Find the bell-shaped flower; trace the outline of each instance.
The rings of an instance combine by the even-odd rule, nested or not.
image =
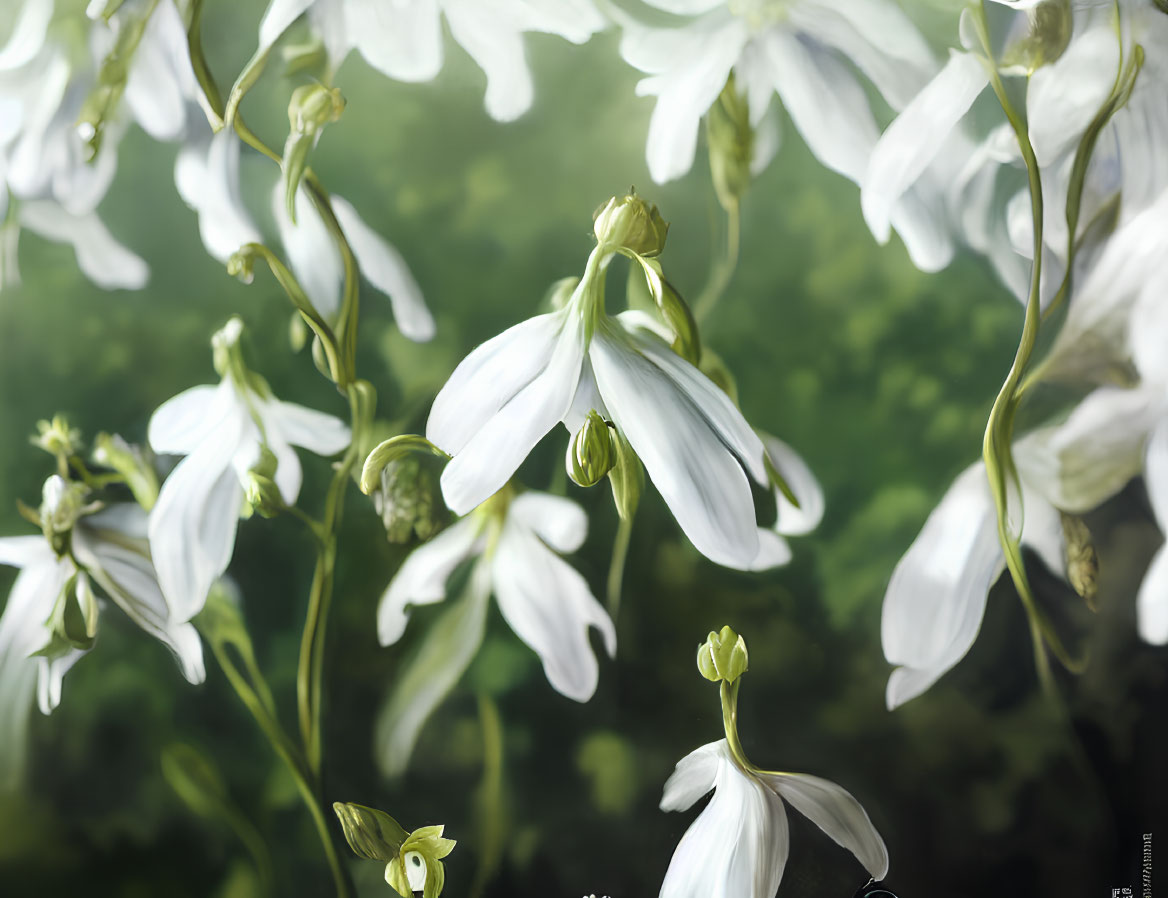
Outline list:
[[[275,472],[267,476],[274,482],[281,500],[288,505],[296,503],[303,475],[294,445],[326,457],[342,451],[350,442],[349,427],[333,416],[278,400],[262,380],[233,360],[221,366],[223,378],[218,386],[205,385],[188,389],[164,403],[151,418],[147,436],[156,453],[184,456],[162,485],[157,502],[150,514],[149,534],[151,550],[162,589],[176,619],[186,621],[198,614],[214,581],[225,571],[233,553],[237,522],[244,507],[245,488],[252,484],[266,449],[276,463]],[[216,337],[217,350],[235,353],[242,323],[234,318]]]
[[[54,546],[43,536],[0,537],[0,563],[20,569],[0,619],[0,789],[18,784],[25,762],[29,713],[34,702],[47,715],[60,703],[64,675],[92,646],[98,630],[98,590],[120,607],[139,627],[168,647],[178,660],[185,678],[200,684],[205,677],[200,640],[192,625],[174,620],[163,597],[150,558],[146,538],[146,515],[137,504],[115,504],[94,513],[82,508],[69,515],[67,545]],[[53,489],[62,478],[54,477],[46,487],[46,506]]]
[[[851,0],[843,4],[821,0],[750,0],[728,3],[723,0],[647,0],[648,4],[668,12],[689,17],[681,27],[653,27],[621,15],[623,59],[649,76],[638,84],[637,93],[658,98],[649,127],[646,156],[652,178],[660,184],[686,174],[693,164],[700,121],[722,93],[732,73],[736,88],[744,94],[755,139],[752,169],[755,174],[768,164],[778,144],[778,118],[770,103],[776,93],[812,153],[826,166],[860,184],[879,133],[860,72],[895,110],[904,107],[922,88],[936,69],[934,57],[917,29],[896,4],[885,0]],[[953,251],[945,229],[936,227],[940,192],[923,190],[897,205],[894,221],[917,265],[933,271],[946,265]]]
[[[592,593],[585,579],[559,555],[576,551],[585,539],[588,521],[582,509],[572,501],[532,490],[513,496],[511,487],[414,550],[388,585],[378,608],[378,636],[383,645],[395,644],[405,632],[410,607],[441,602],[447,598],[447,585],[460,565],[473,563],[461,595],[434,623],[411,666],[400,677],[377,725],[378,754],[388,774],[404,771],[420,728],[438,703],[449,693],[470,663],[483,638],[489,597],[493,594],[503,616],[517,636],[540,657],[547,680],[556,691],[578,702],[588,701],[597,687],[599,669],[589,641],[589,628],[599,629],[609,655],[615,655],[616,635],[612,621]]]
[[[787,548],[770,539],[760,540],[749,480],[768,487],[763,444],[725,393],[694,366],[678,355],[635,311],[609,317],[603,310],[603,270],[616,249],[603,243],[592,252],[585,275],[561,309],[524,321],[478,347],[458,366],[435,400],[427,423],[427,438],[454,457],[442,474],[442,490],[449,508],[464,514],[502,488],[532,449],[561,420],[574,434],[592,410],[613,423],[631,445],[684,532],[699,551],[717,563],[744,570],[772,566]]]
[[[497,0],[487,7],[477,0],[420,0],[404,3],[386,3],[375,0],[271,0],[259,27],[259,53],[265,52],[299,15],[307,11],[310,22],[323,39],[334,66],[338,67],[350,50],[355,47],[369,64],[394,80],[413,82],[429,81],[441,71],[444,51],[441,19],[444,15],[453,37],[487,75],[486,108],[492,117],[503,122],[515,119],[530,107],[534,91],[526,60],[522,35],[530,31],[550,33],[581,44],[607,24],[592,0]]]
[[[873,878],[882,879],[889,867],[886,846],[861,805],[848,791],[825,779],[805,774],[746,771],[735,762],[724,739],[700,747],[681,760],[665,785],[660,807],[666,811],[683,811],[713,789],[713,796],[679,842],[662,883],[660,898],[775,898],[789,854],[789,829],[785,803],[798,810],[838,844],[852,852]]]

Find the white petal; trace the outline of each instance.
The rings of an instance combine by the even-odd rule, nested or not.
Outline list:
[[[1082,513],[1092,510],[1120,490],[1142,470],[1145,441],[1157,415],[1155,391],[1139,388],[1132,389],[1108,386],[1096,389],[1081,401],[1063,423],[1038,429],[1017,441],[1014,451],[1016,464],[1023,481],[1046,497],[1055,506],[1072,513]]]
[[[231,129],[225,129],[204,144],[191,144],[181,150],[176,161],[175,178],[178,191],[184,202],[198,213],[200,235],[209,254],[224,264],[242,245],[263,240],[245,207],[240,192],[239,158],[240,142]]]
[[[666,782],[659,808],[664,811],[682,811],[688,808],[704,795],[713,789],[720,764],[725,752],[725,739],[701,746],[691,752],[676,764],[674,771]]]
[[[772,530],[758,528],[759,549],[748,570],[754,571],[763,571],[788,564],[793,556],[789,543],[780,535]]]
[[[775,530],[780,534],[789,536],[809,533],[818,525],[823,515],[825,503],[821,486],[801,456],[786,443],[774,436],[763,434],[762,438],[768,456],[799,502],[798,507],[791,503],[779,490],[775,491],[778,514]]]
[[[312,4],[313,0],[271,0],[261,20],[259,28],[259,51],[267,50],[299,16]]]
[[[150,270],[142,259],[115,240],[95,212],[74,216],[52,200],[36,200],[22,203],[19,211],[22,225],[48,239],[71,244],[74,249],[79,267],[89,280],[103,289],[139,289],[146,285]]]
[[[705,413],[686,390],[637,350],[647,345],[648,338],[639,340],[635,349],[631,337],[603,324],[594,335],[590,352],[597,382],[609,412],[644,464],[649,475],[684,532],[698,550],[718,564],[749,570],[760,548],[750,484],[737,456],[728,448]]]
[[[8,41],[0,51],[0,72],[6,72],[18,69],[35,58],[44,46],[48,26],[53,14],[54,4],[51,0],[25,0],[13,26]]]
[[[162,590],[176,622],[187,622],[201,610],[211,585],[226,569],[232,554],[238,518],[244,493],[231,462],[239,446],[242,421],[228,419],[220,430],[207,439],[175,468],[163,484],[150,517],[149,529],[151,553]]]
[[[191,388],[169,399],[153,413],[148,426],[148,441],[155,452],[163,454],[187,454],[193,451],[230,411],[231,403],[231,386],[225,379],[217,387],[202,385]]]
[[[975,55],[951,51],[951,57],[943,69],[913,100],[883,134],[872,153],[862,184],[861,200],[865,219],[877,240],[883,242],[888,239],[892,213],[897,201],[933,160],[950,133],[988,83],[988,77],[981,61]]]
[[[887,873],[889,861],[886,846],[863,807],[848,791],[828,780],[804,774],[776,774],[763,776],[764,780],[797,810],[809,819],[838,844],[852,852],[874,879],[881,880]]]
[[[503,487],[536,444],[565,416],[573,400],[580,375],[584,354],[583,320],[575,314],[568,314],[545,369],[498,409],[454,456],[441,475],[441,485],[447,505],[456,513],[466,513]]]
[[[610,618],[592,594],[586,581],[577,571],[557,556],[521,523],[508,518],[495,550],[491,565],[495,596],[503,616],[519,638],[539,655],[548,681],[561,694],[580,702],[587,701],[594,693],[598,679],[598,666],[588,638],[589,626],[600,630],[610,656],[616,653],[616,633]]]
[[[565,415],[563,422],[569,433],[574,435],[583,425],[590,411],[595,411],[603,418],[608,419],[609,415],[597,388],[590,360],[586,357],[581,370],[581,374],[571,406]],[[566,446],[566,452],[571,453],[571,440]],[[625,311],[624,316],[633,314]]]
[[[39,536],[0,537],[0,564],[20,568],[36,565],[41,565],[54,560],[54,554],[43,537]]]
[[[1073,152],[1088,125],[1097,114],[1114,86],[1118,72],[1120,45],[1112,25],[1105,24],[1082,31],[1078,30],[1063,54],[1055,62],[1038,67],[1027,81],[1026,105],[1029,136],[1039,165],[1044,168],[1051,165],[1063,154]]]
[[[164,2],[155,7],[133,57],[125,88],[125,99],[136,120],[149,135],[157,140],[172,140],[182,135],[186,124],[186,98],[193,96],[195,81],[189,58],[186,32],[176,6],[172,3]]]
[[[707,12],[720,5],[724,0],[646,0],[646,4],[677,15],[695,15]]]
[[[488,566],[481,562],[472,573],[463,597],[446,609],[432,623],[415,655],[396,675],[392,691],[377,720],[375,735],[376,752],[382,772],[391,778],[405,772],[419,733],[434,710],[455,686],[471,662],[483,639],[490,592],[490,576]]]
[[[516,19],[524,31],[537,31],[554,34],[578,44],[584,43],[595,33],[604,29],[609,23],[592,0],[522,0],[516,11]]]
[[[459,364],[435,399],[427,421],[426,434],[428,439],[450,454],[457,454],[485,424],[547,367],[564,321],[564,312],[537,316],[512,327],[477,347]]]
[[[336,244],[314,204],[302,187],[297,190],[297,221],[294,225],[288,214],[283,180],[273,185],[272,210],[290,268],[317,312],[328,321],[334,322],[339,310],[344,276],[342,259]]]
[[[345,6],[346,17],[350,38],[369,64],[394,79],[412,82],[428,81],[437,75],[442,65],[442,39],[438,3],[434,0],[415,0],[409,3],[388,3],[383,0],[348,0]]]
[[[576,503],[568,499],[542,492],[528,491],[513,499],[508,510],[509,516],[535,532],[537,536],[557,552],[568,554],[578,550],[586,538],[588,521],[584,510]]]
[[[794,123],[814,155],[826,166],[857,182],[862,178],[878,133],[866,96],[852,72],[842,62],[822,49],[810,46],[789,32],[774,27],[767,33],[764,43],[775,87]]]
[[[1137,601],[1137,617],[1140,635],[1147,642],[1159,645],[1168,643],[1168,549],[1162,547],[1154,557],[1141,585]],[[1158,425],[1148,443],[1146,458],[1145,478],[1148,495],[1162,532],[1168,533],[1168,419]]]
[[[884,599],[881,631],[885,656],[890,663],[902,666],[889,677],[887,701],[890,710],[923,692],[967,653],[980,627],[988,591],[1005,565],[998,539],[996,516],[982,464],[978,463],[965,470],[952,485],[896,567]]]
[[[401,254],[363,221],[354,208],[344,199],[335,195],[332,198],[333,209],[354,253],[362,273],[373,286],[389,297],[398,327],[407,338],[420,342],[428,341],[434,336],[435,324],[421,291]]]
[[[1164,301],[1168,293],[1168,274],[1161,265],[1155,272],[1148,277],[1131,312],[1128,330],[1128,341],[1132,359],[1143,381],[1160,385],[1161,389],[1168,384],[1168,353],[1164,350],[1168,342],[1168,302]],[[1168,232],[1164,236],[1168,240]]]
[[[533,87],[525,56],[523,41],[517,27],[500,16],[498,9],[481,4],[478,0],[459,2],[446,1],[445,7],[446,17],[455,41],[461,45],[482,69],[487,77],[486,106],[488,113],[497,121],[511,121],[523,114],[530,107],[533,96]]]
[[[384,646],[397,642],[404,632],[408,619],[407,606],[436,603],[446,598],[446,583],[458,565],[482,549],[481,522],[469,516],[451,525],[429,541],[419,546],[406,558],[381,597],[378,609],[378,634],[380,643]]]
[[[348,447],[352,436],[349,428],[336,417],[294,404],[273,399],[255,403],[264,423],[265,436],[269,447],[277,457],[278,465],[275,480],[286,502],[293,504],[298,496],[302,475],[300,463],[292,446],[300,446],[324,457],[334,455]]]

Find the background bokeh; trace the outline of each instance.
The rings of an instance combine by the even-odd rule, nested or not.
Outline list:
[[[328,664],[327,796],[385,808],[408,828],[441,821],[460,845],[448,859],[446,895],[652,896],[692,815],[659,812],[660,789],[678,758],[721,733],[717,691],[696,674],[693,651],[708,630],[729,623],[747,636],[752,658],[740,705],[746,751],[764,767],[822,774],[849,788],[866,807],[891,849],[890,885],[904,896],[1011,894],[1102,895],[1139,884],[1140,833],[1156,830],[1168,802],[1168,655],[1137,642],[1133,590],[1159,540],[1139,482],[1089,518],[1102,563],[1099,611],[1093,614],[1056,577],[1037,575],[1041,597],[1073,640],[1090,643],[1091,665],[1077,679],[1058,672],[1064,707],[1054,708],[1037,691],[1024,615],[1007,581],[994,588],[980,638],[967,658],[926,695],[892,714],[883,705],[888,669],[879,646],[880,601],[892,568],[954,476],[978,455],[986,412],[1014,351],[1021,310],[981,263],[961,257],[942,275],[917,273],[898,244],[878,248],[863,225],[855,187],[818,166],[788,126],[780,154],[745,201],[741,268],[702,336],[734,370],[748,420],[794,444],[820,476],[828,511],[818,532],[796,541],[792,565],[763,575],[724,571],[696,554],[650,490],[633,538],[615,663],[602,658],[600,687],[590,704],[576,705],[548,687],[536,658],[492,611],[487,643],[461,685],[426,727],[407,775],[385,782],[372,758],[373,723],[388,686],[435,611],[419,609],[403,643],[384,651],[375,642],[374,605],[405,550],[387,544],[368,500],[353,489],[345,518]],[[482,109],[483,76],[454,44],[435,83],[405,86],[375,74],[354,54],[338,78],[349,105],[311,157],[318,174],[405,254],[438,320],[438,339],[420,347],[402,339],[381,296],[364,297],[359,370],[379,388],[379,415],[397,430],[421,430],[431,397],[470,347],[533,313],[551,281],[583,270],[594,207],[634,183],[673,222],[663,263],[682,293],[696,294],[709,267],[716,208],[702,152],[690,176],[665,188],[651,185],[642,156],[651,101],[634,98],[635,73],[618,59],[616,35],[604,33],[582,48],[534,34],[527,42],[538,91],[534,109],[515,124],[493,123]],[[210,757],[271,848],[279,895],[326,895],[330,887],[313,832],[290,783],[209,656],[206,685],[186,685],[166,652],[115,611],[103,615],[99,647],[69,675],[61,709],[33,725],[33,763],[23,795],[0,797],[0,895],[247,896],[252,889],[246,854],[229,828],[195,816],[164,781],[158,757],[167,744],[186,742]],[[137,293],[103,293],[80,277],[70,250],[25,235],[19,252],[24,284],[0,295],[0,534],[27,533],[14,502],[36,503],[51,460],[27,443],[38,419],[62,411],[89,437],[104,429],[141,442],[151,410],[185,387],[214,380],[208,337],[234,311],[249,324],[248,356],[279,396],[343,415],[341,398],[288,343],[289,304],[265,271],[244,287],[202,251],[195,218],[173,192],[173,149],[133,131],[121,146],[119,176],[102,210],[113,232],[152,265],[151,285]],[[292,721],[295,661],[311,568],[311,548],[293,520],[244,521],[232,566],[261,661]],[[858,863],[792,812],[792,854],[779,895],[848,896],[867,879]],[[249,55],[262,3],[210,4],[204,37],[218,81],[228,84]],[[567,487],[591,512],[591,536],[576,562],[599,595],[616,522],[607,490]],[[272,145],[282,145],[289,81],[271,72],[244,105],[250,122]],[[484,790],[480,694],[491,697],[502,720],[502,788]],[[529,485],[558,484],[565,435],[557,429],[521,471]],[[265,159],[245,157],[244,174],[254,207],[265,211],[276,171]],[[328,464],[306,457],[305,507],[319,507]],[[389,895],[378,864],[351,860],[363,895]],[[15,574],[0,568],[0,596]]]

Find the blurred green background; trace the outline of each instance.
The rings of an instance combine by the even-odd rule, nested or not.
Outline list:
[[[1007,582],[994,588],[982,633],[969,656],[925,696],[890,714],[882,699],[888,670],[879,646],[880,601],[892,568],[954,476],[977,456],[987,409],[1013,354],[1021,310],[980,262],[962,257],[940,276],[915,272],[899,244],[878,248],[863,225],[855,187],[817,165],[787,121],[782,151],[745,201],[741,268],[702,337],[735,371],[747,419],[796,446],[824,484],[828,513],[816,534],[797,540],[791,566],[758,576],[719,569],[695,553],[651,490],[636,523],[614,663],[602,657],[600,687],[590,704],[576,705],[548,687],[536,658],[492,611],[488,640],[467,677],[426,727],[406,777],[384,782],[371,756],[373,721],[389,685],[436,610],[420,609],[400,645],[380,650],[373,625],[376,601],[405,551],[387,544],[367,498],[349,494],[328,660],[327,797],[385,808],[408,828],[441,821],[460,845],[447,860],[447,895],[653,896],[677,842],[695,815],[659,812],[661,787],[678,758],[722,734],[716,691],[696,674],[693,651],[708,630],[729,623],[747,636],[752,658],[740,705],[745,749],[761,765],[828,776],[857,795],[887,841],[892,860],[888,881],[901,895],[1100,894],[1138,883],[1139,833],[1156,830],[1168,797],[1165,654],[1135,640],[1133,591],[1159,539],[1139,483],[1089,518],[1102,560],[1100,611],[1091,616],[1057,579],[1038,575],[1042,598],[1093,654],[1085,675],[1059,678],[1066,706],[1055,710],[1038,695],[1023,612]],[[364,296],[359,370],[379,389],[379,416],[400,430],[421,431],[431,397],[469,348],[533,313],[551,281],[583,270],[594,207],[633,184],[673,222],[663,265],[683,293],[697,294],[709,267],[716,208],[701,148],[692,174],[667,188],[651,185],[642,155],[652,101],[634,98],[637,74],[622,63],[613,32],[579,48],[539,34],[526,39],[538,91],[534,109],[515,124],[493,123],[482,109],[483,75],[453,43],[440,78],[423,86],[389,82],[352,56],[337,79],[349,105],[311,157],[318,174],[405,254],[438,320],[438,339],[417,347],[399,336],[383,297]],[[159,752],[174,741],[193,745],[217,763],[232,795],[271,845],[279,895],[328,895],[330,886],[314,834],[292,786],[209,656],[206,685],[186,685],[166,651],[109,609],[97,649],[68,676],[61,709],[34,722],[32,768],[23,795],[0,797],[0,895],[241,896],[252,894],[245,852],[227,827],[194,816],[162,778]],[[0,295],[0,534],[27,533],[14,502],[36,503],[51,461],[27,442],[38,419],[62,411],[90,438],[102,429],[142,442],[152,409],[185,387],[214,380],[208,338],[235,311],[249,324],[249,356],[280,397],[344,415],[343,403],[303,354],[288,351],[289,304],[265,271],[243,287],[202,251],[195,219],[172,189],[174,149],[133,130],[121,146],[119,174],[102,211],[112,231],[152,265],[151,285],[139,293],[103,293],[81,278],[69,249],[25,235],[19,251],[24,285]],[[232,567],[261,660],[292,722],[295,662],[311,569],[311,546],[293,520],[242,522]],[[791,857],[779,895],[849,896],[867,878],[857,862],[793,812]],[[211,4],[204,33],[217,80],[228,85],[250,52],[262,3]],[[607,489],[567,491],[591,511],[591,537],[574,562],[601,595],[616,520]],[[243,107],[270,145],[282,146],[291,81],[270,72]],[[503,726],[502,805],[482,802],[483,755],[478,693],[496,702]],[[567,437],[558,429],[521,470],[527,484],[551,483]],[[276,169],[252,153],[242,167],[254,208],[266,210]],[[362,895],[390,895],[379,864],[351,860]],[[329,466],[308,457],[303,504],[318,509]],[[1,595],[15,574],[0,568]]]

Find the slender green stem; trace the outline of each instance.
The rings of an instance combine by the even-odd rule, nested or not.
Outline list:
[[[725,207],[726,217],[726,238],[725,243],[713,264],[707,281],[694,304],[694,317],[699,323],[707,317],[722,297],[737,268],[740,248],[740,228],[741,222],[740,203],[736,200]]]
[[[607,579],[607,592],[606,596],[609,615],[615,623],[619,613],[622,595],[622,588],[623,580],[633,527],[633,517],[620,517],[614,541],[613,549]]]
[[[720,684],[720,693],[726,741],[732,757],[736,764],[745,772],[750,772],[755,769],[746,756],[740,741],[737,725],[737,701],[741,678],[732,683],[722,680]]]
[[[211,644],[213,653],[235,691],[254,718],[276,753],[286,765],[312,818],[332,875],[338,898],[348,898],[352,893],[347,871],[340,862],[331,833],[312,785],[303,758],[246,678],[234,664],[223,645],[213,640]]]

